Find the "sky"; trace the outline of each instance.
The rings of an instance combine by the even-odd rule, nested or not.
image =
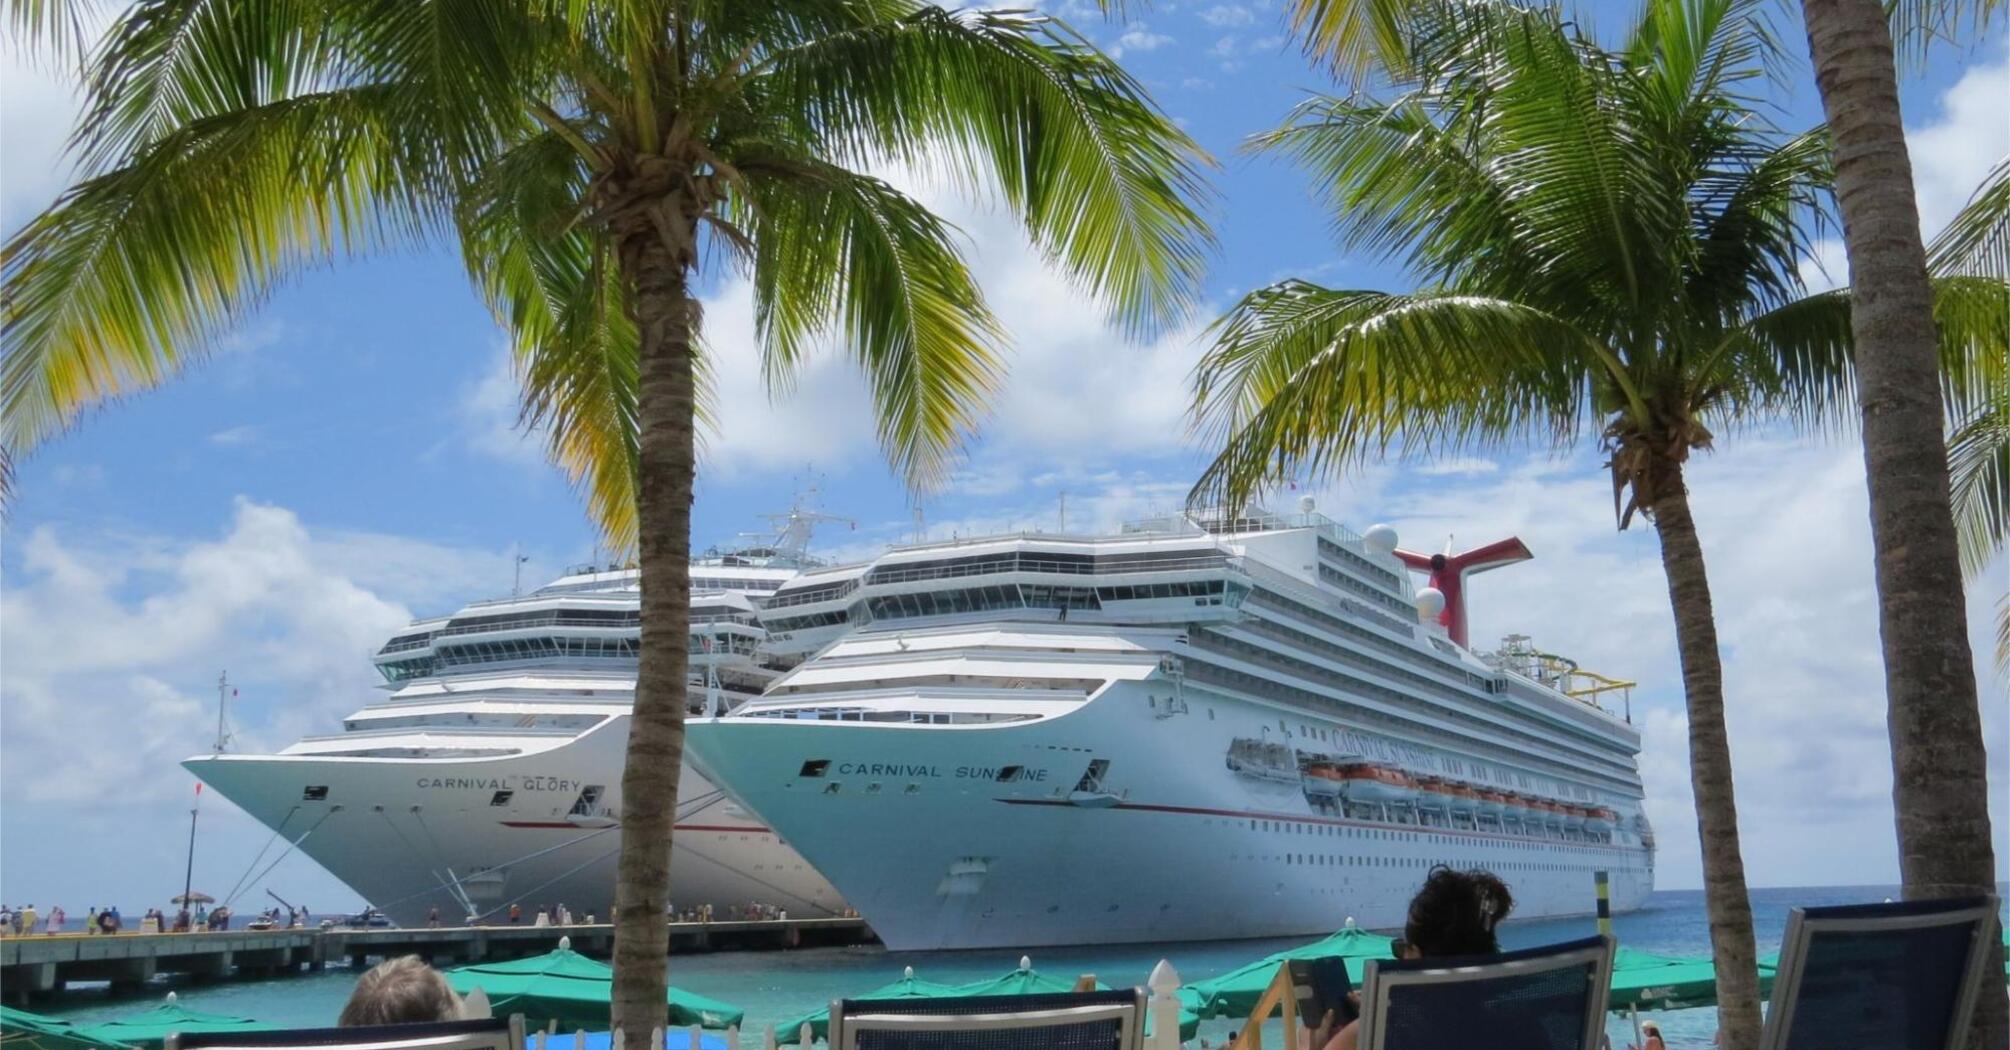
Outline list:
[[[368,656],[405,621],[508,593],[520,551],[526,587],[599,556],[594,530],[535,436],[521,434],[503,337],[470,289],[451,245],[353,260],[299,276],[233,332],[221,352],[168,387],[106,407],[19,464],[17,497],[0,533],[0,899],[12,904],[159,906],[182,885],[193,784],[176,760],[209,749],[216,735],[217,677],[229,672],[231,749],[260,752],[339,727],[340,717],[381,695]],[[1400,267],[1343,253],[1296,170],[1237,152],[1245,136],[1273,125],[1308,91],[1333,87],[1286,43],[1275,0],[1161,0],[1112,23],[1092,10],[1060,11],[1143,80],[1162,106],[1216,157],[1218,253],[1194,318],[1148,343],[1129,341],[983,201],[912,187],[962,228],[984,292],[1012,338],[1011,373],[947,488],[915,501],[876,450],[861,384],[838,355],[817,356],[790,391],[772,396],[760,379],[746,282],[726,273],[705,284],[707,342],[715,356],[719,425],[706,439],[693,524],[697,546],[733,540],[814,484],[819,510],[854,521],[825,527],[814,546],[827,557],[866,558],[889,542],[1024,529],[1100,528],[1178,507],[1206,455],[1186,427],[1186,385],[1205,323],[1246,291],[1292,275],[1339,287],[1407,289]],[[1885,884],[1898,880],[1862,452],[1853,439],[1761,431],[1729,435],[1690,469],[1695,511],[1713,579],[1746,868],[1753,885]],[[1640,682],[1632,706],[1664,888],[1697,887],[1700,875],[1672,621],[1652,531],[1615,531],[1608,484],[1593,450],[1525,449],[1491,457],[1384,463],[1299,488],[1351,527],[1388,522],[1415,548],[1463,547],[1519,534],[1537,560],[1480,578],[1470,591],[1476,644],[1518,631],[1603,673]],[[2010,56],[2000,22],[1987,37],[1944,44],[1905,83],[1903,100],[1927,233],[1937,231],[2010,144]],[[0,51],[0,230],[14,231],[65,185],[62,143],[75,111],[68,88],[11,44]],[[244,880],[270,833],[212,793],[202,799],[194,882],[214,894]],[[263,904],[266,889],[321,912],[357,904],[355,895],[296,852],[244,887],[240,908]],[[1999,865],[2010,862],[2006,686],[1979,660]],[[1797,130],[1820,120],[1811,76],[1791,63],[1768,87],[1778,124]],[[1963,594],[1978,655],[2010,566],[1999,562]],[[1825,240],[1803,270],[1817,288],[1845,279],[1840,242]],[[1783,7],[1781,33],[1791,50],[1803,39]],[[1593,16],[1618,25],[1626,9],[1601,3]]]

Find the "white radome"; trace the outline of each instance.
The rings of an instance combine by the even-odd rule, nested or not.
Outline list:
[[[1423,587],[1416,592],[1415,602],[1421,622],[1434,622],[1445,608],[1445,598],[1442,592],[1433,587]]]
[[[1386,524],[1377,524],[1368,528],[1362,535],[1363,544],[1371,552],[1378,555],[1390,555],[1398,545],[1399,539],[1398,533],[1393,527]]]

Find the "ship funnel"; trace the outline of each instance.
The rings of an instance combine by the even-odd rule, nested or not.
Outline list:
[[[1518,538],[1510,538],[1464,552],[1430,555],[1399,549],[1394,552],[1411,570],[1428,574],[1429,589],[1439,592],[1443,602],[1435,619],[1446,628],[1451,640],[1461,646],[1468,645],[1467,613],[1464,597],[1464,585],[1468,576],[1532,558],[1532,554]]]

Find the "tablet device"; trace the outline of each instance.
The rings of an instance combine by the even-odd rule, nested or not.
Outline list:
[[[1303,1023],[1308,1027],[1316,1027],[1327,1011],[1332,1010],[1337,1023],[1344,1024],[1357,1018],[1358,1010],[1350,995],[1354,987],[1342,957],[1320,958],[1288,961]]]

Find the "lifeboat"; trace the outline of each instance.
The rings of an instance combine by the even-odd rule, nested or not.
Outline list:
[[[1340,795],[1346,783],[1346,779],[1335,766],[1327,762],[1314,762],[1306,765],[1302,771],[1303,788],[1308,796],[1323,798],[1334,798]]]
[[[1407,775],[1396,769],[1365,763],[1356,763],[1340,767],[1338,771],[1346,783],[1342,791],[1348,800],[1359,803],[1384,804],[1415,801],[1419,792],[1416,783]]]
[[[1540,812],[1542,823],[1547,827],[1555,829],[1563,828],[1566,824],[1564,809],[1560,804],[1546,800],[1539,800],[1536,804]]]
[[[1540,827],[1543,817],[1534,799],[1524,795],[1509,793],[1506,797],[1506,814],[1509,818],[1530,827]]]
[[[1447,810],[1450,801],[1448,784],[1440,778],[1432,776],[1415,778],[1417,789],[1415,803],[1419,809],[1441,813]]]
[[[1574,805],[1567,805],[1563,807],[1566,827],[1570,830],[1581,830],[1585,827],[1589,811],[1586,807]]]
[[[1454,783],[1446,786],[1450,796],[1450,808],[1454,813],[1471,814],[1478,810],[1480,796],[1478,792],[1468,785]]]
[[[1507,807],[1507,798],[1503,793],[1489,790],[1476,791],[1476,809],[1482,815],[1499,818],[1505,815]]]
[[[1609,833],[1614,829],[1616,815],[1613,810],[1603,807],[1595,807],[1588,810],[1585,822],[1585,831],[1597,833]]]

